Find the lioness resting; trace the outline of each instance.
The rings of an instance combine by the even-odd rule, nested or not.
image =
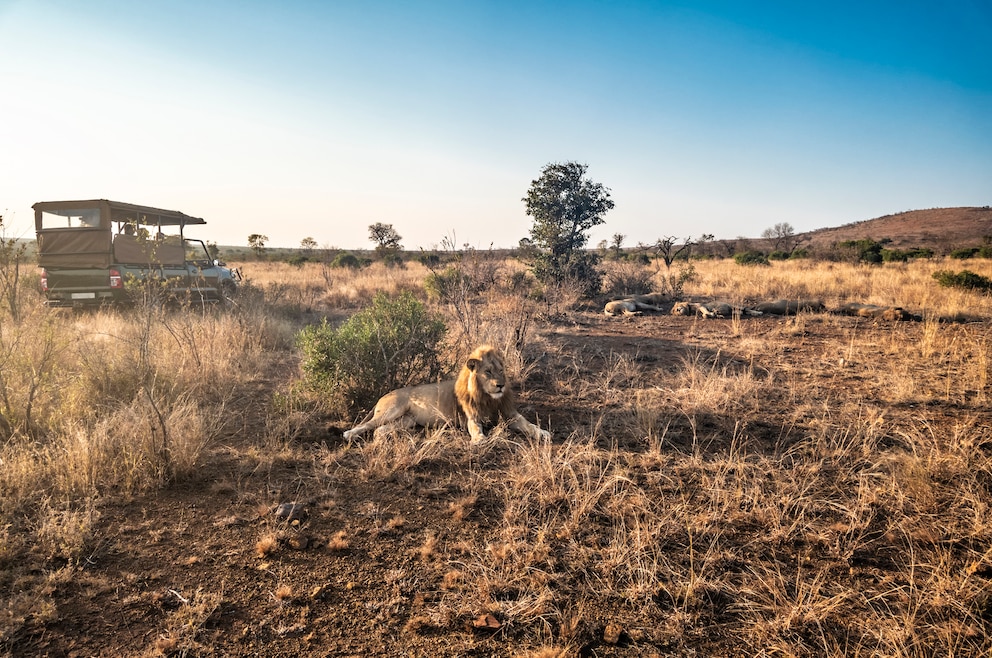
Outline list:
[[[795,315],[801,312],[822,312],[825,308],[822,302],[815,300],[779,300],[772,302],[763,302],[756,305],[755,309],[765,314],[782,315]]]
[[[608,316],[627,315],[641,315],[642,311],[646,310],[660,312],[664,310],[659,305],[667,302],[669,298],[665,293],[651,293],[647,294],[632,295],[625,298],[611,301],[605,305],[604,313]]]
[[[705,318],[729,318],[735,315],[740,316],[760,316],[763,312],[743,307],[736,307],[723,302],[693,303],[683,301],[675,303],[671,311],[672,315],[686,316],[699,315]]]
[[[473,440],[485,439],[482,423],[496,423],[500,417],[514,430],[534,438],[551,439],[551,433],[529,422],[516,410],[513,394],[506,379],[503,358],[495,348],[488,344],[475,349],[464,364],[457,379],[403,388],[390,392],[379,399],[372,413],[359,425],[343,433],[345,439],[350,440],[371,429],[377,433],[420,426],[449,425],[467,429]]]
[[[850,302],[842,305],[832,312],[839,314],[848,315],[886,321],[895,321],[918,320],[922,318],[915,316],[900,307],[892,306],[883,306]]]

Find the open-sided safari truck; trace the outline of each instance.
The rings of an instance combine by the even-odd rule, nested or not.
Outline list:
[[[39,265],[42,269],[42,284],[48,306],[76,306],[129,303],[133,301],[133,283],[156,282],[170,295],[198,303],[224,301],[236,293],[241,274],[212,259],[204,242],[184,237],[185,226],[206,224],[205,220],[178,212],[105,200],[41,202],[34,204]]]

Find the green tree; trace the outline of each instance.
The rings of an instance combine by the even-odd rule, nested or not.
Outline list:
[[[375,251],[380,257],[384,258],[388,255],[398,253],[402,248],[401,242],[402,238],[394,228],[392,224],[387,224],[378,222],[369,226],[369,240],[376,244]]]
[[[622,258],[623,254],[623,244],[627,236],[618,232],[613,235],[609,244],[609,247],[613,254],[614,259],[618,260]]]
[[[587,165],[573,162],[547,164],[542,170],[541,176],[533,181],[525,199],[526,213],[534,219],[530,232],[532,243],[541,250],[535,260],[534,275],[543,283],[559,284],[566,279],[574,279],[582,284],[587,294],[598,292],[601,276],[596,268],[596,255],[583,250],[589,239],[588,232],[594,227],[604,223],[604,215],[615,206],[608,188],[586,177]]]
[[[265,255],[265,245],[269,239],[268,236],[256,233],[248,236],[248,245],[255,253],[256,257],[261,258]]]
[[[220,249],[217,243],[208,240],[205,244],[209,255],[212,260],[220,260]]]
[[[516,252],[518,258],[524,261],[532,261],[538,254],[538,250],[530,238],[524,237],[519,240],[518,246]]]
[[[309,236],[302,239],[300,243],[300,247],[302,251],[304,256],[310,257],[314,252],[317,248],[318,244],[314,238]]]

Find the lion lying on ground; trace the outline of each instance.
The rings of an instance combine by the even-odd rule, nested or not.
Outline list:
[[[666,293],[651,293],[649,294],[632,295],[625,298],[611,301],[606,304],[604,312],[607,316],[628,315],[641,315],[641,312],[646,310],[660,312],[664,311],[659,305],[665,303],[670,299]]]
[[[822,312],[826,309],[822,302],[815,300],[777,300],[773,302],[763,302],[756,305],[754,309],[765,314],[780,315],[795,315],[801,312]]]
[[[683,301],[675,303],[671,311],[672,315],[686,316],[699,315],[705,318],[730,318],[736,316],[760,316],[763,312],[743,307],[736,307],[723,302],[693,303]]]
[[[514,397],[506,379],[503,358],[493,346],[484,345],[475,349],[468,358],[457,379],[403,388],[390,392],[379,399],[372,413],[359,425],[344,433],[344,438],[350,440],[373,428],[377,434],[397,429],[407,429],[417,426],[434,426],[447,425],[467,429],[473,440],[484,439],[483,423],[497,423],[501,417],[514,430],[534,438],[551,439],[551,433],[529,422],[516,410]]]
[[[910,313],[900,307],[892,306],[883,306],[853,302],[848,302],[831,311],[835,313],[886,321],[897,321],[920,320],[921,318]]]

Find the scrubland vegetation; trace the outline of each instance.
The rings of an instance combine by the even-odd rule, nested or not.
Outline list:
[[[992,648],[992,425],[990,373],[992,298],[978,290],[940,286],[933,272],[954,269],[950,261],[913,260],[872,266],[792,260],[751,268],[727,260],[693,261],[693,277],[626,260],[607,264],[603,288],[617,294],[678,284],[686,297],[742,304],[788,297],[898,305],[924,316],[921,322],[887,324],[826,314],[706,321],[662,315],[612,319],[567,286],[542,293],[520,263],[476,253],[450,263],[360,268],[246,263],[249,283],[232,309],[139,307],[83,313],[42,309],[31,277],[22,277],[17,313],[0,310],[0,646],[9,655],[71,654],[160,655],[362,655],[649,656],[682,655],[811,656],[986,656]],[[472,345],[490,341],[506,353],[525,416],[553,432],[553,441],[527,440],[496,427],[479,446],[452,429],[394,433],[347,444],[340,435],[362,412],[306,385],[299,332],[326,319],[331,328],[372,305],[377,292],[394,299],[408,293],[448,327],[437,351],[440,369],[453,373]],[[306,507],[306,516],[282,520],[272,510],[290,500]],[[979,276],[992,276],[988,261],[968,263]]]

